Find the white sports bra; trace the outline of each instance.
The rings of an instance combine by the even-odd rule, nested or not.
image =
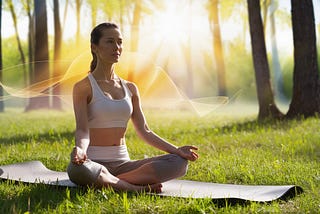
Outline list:
[[[122,127],[126,128],[128,121],[130,118],[133,110],[132,101],[131,99],[132,95],[126,84],[124,80],[120,79],[122,87],[125,93],[124,98],[120,99],[112,99],[106,96],[100,88],[97,82],[91,73],[89,73],[88,78],[89,78],[92,90],[92,98],[88,106],[88,124],[89,128],[105,128]]]

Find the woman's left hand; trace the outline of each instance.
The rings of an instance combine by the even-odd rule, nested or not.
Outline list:
[[[178,155],[188,160],[193,161],[197,160],[198,158],[198,154],[192,150],[198,150],[198,148],[194,146],[183,146],[178,148]]]

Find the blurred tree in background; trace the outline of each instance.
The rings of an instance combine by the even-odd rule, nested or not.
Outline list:
[[[145,58],[152,61],[163,68],[181,90],[190,98],[206,96],[228,95],[232,100],[259,101],[259,118],[270,117],[277,117],[282,114],[277,110],[276,102],[287,105],[292,97],[288,116],[302,115],[307,116],[318,113],[317,84],[309,80],[318,81],[315,72],[319,69],[315,64],[307,68],[305,63],[303,71],[298,72],[299,62],[308,63],[305,58],[298,58],[300,40],[297,36],[293,39],[286,34],[292,26],[293,35],[303,32],[306,36],[303,45],[314,48],[311,55],[303,53],[299,55],[307,56],[314,63],[317,56],[316,52],[315,25],[314,32],[310,31],[311,19],[318,10],[314,9],[311,0],[300,2],[301,12],[305,18],[299,21],[308,31],[299,30],[296,24],[291,26],[290,17],[293,25],[296,14],[293,10],[298,7],[296,2],[292,1],[292,14],[278,6],[284,3],[276,0],[251,1],[241,0],[228,1],[210,0],[173,0],[169,1],[159,0],[112,0],[108,1],[90,0],[69,1],[65,0],[35,1],[27,0],[8,0],[2,10],[12,16],[15,41],[9,37],[2,40],[3,76],[1,82],[19,88],[47,79],[63,75],[76,58],[89,49],[89,33],[93,26],[102,21],[111,21],[119,23],[125,39],[125,51],[142,54]],[[31,99],[26,109],[47,108],[62,109],[62,103],[55,95],[60,93],[57,86],[45,92],[54,96],[41,100]],[[250,35],[248,17],[249,12],[259,15],[263,30],[251,32],[251,38],[256,37],[260,38],[260,42],[249,43]],[[19,35],[17,25],[22,22],[27,23],[27,40]],[[173,14],[169,18],[168,9],[171,4],[175,4]],[[294,43],[295,58],[291,58],[291,47],[290,42]],[[257,6],[249,11],[247,3]],[[135,61],[127,69],[136,69]],[[132,71],[128,79],[136,79]],[[187,30],[182,32],[180,26],[186,26]],[[265,61],[255,62],[257,56]],[[43,15],[39,16],[39,5]],[[176,19],[183,17],[177,25]],[[282,44],[285,39],[288,48]],[[255,46],[255,51],[250,50],[251,46]],[[21,75],[23,69],[26,75]],[[73,34],[69,33],[74,28]],[[256,48],[259,43],[261,48]],[[162,20],[164,25],[158,22]]]

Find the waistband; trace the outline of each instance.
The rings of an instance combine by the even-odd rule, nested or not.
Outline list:
[[[87,155],[89,159],[99,161],[105,162],[112,161],[129,161],[130,159],[128,151],[126,145],[122,145],[118,146],[89,146],[87,150]]]

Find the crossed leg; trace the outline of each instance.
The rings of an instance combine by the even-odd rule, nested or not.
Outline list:
[[[114,176],[104,167],[103,167],[100,174],[97,179],[94,185],[99,188],[105,187],[109,187],[109,186],[117,190],[132,191],[137,191],[156,192],[161,192],[161,187],[163,186],[159,183],[157,183],[146,185],[138,185],[132,184],[120,178],[118,178]]]
[[[98,188],[105,187],[109,187],[109,186],[118,190],[139,191],[144,191],[161,192],[161,183],[169,180],[183,176],[186,173],[188,161],[177,155],[170,154],[160,156],[141,160],[132,161],[128,161],[116,167],[115,172],[111,172],[104,166],[98,163],[88,160],[84,163],[80,165],[76,165],[72,163],[69,164],[68,171],[69,176],[72,181],[80,185],[85,185],[92,184]]]
[[[164,155],[155,157],[142,160],[130,161],[122,165],[117,175],[116,176],[120,179],[128,182],[134,184],[144,185],[161,183],[169,180],[177,178],[182,176],[186,173],[188,165],[188,161],[175,154],[168,154]]]

